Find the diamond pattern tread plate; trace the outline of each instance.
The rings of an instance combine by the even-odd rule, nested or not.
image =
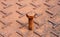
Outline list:
[[[0,37],[60,37],[60,0],[0,0]],[[32,13],[30,12],[35,13],[35,16],[33,21],[34,25],[34,29],[32,33],[32,31],[29,31],[28,26],[28,17],[27,19],[26,14]]]

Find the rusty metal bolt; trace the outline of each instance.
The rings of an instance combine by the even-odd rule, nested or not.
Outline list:
[[[28,25],[29,30],[33,30],[34,28],[33,22],[34,14],[30,13],[32,14],[26,14],[27,18],[28,18],[29,26]]]

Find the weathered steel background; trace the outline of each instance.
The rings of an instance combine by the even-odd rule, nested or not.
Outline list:
[[[0,37],[28,37],[26,36],[30,37],[28,36],[33,37],[60,37],[60,0],[0,0]],[[31,12],[35,13],[34,22],[34,29],[33,33],[29,33],[31,34],[34,35],[32,36],[27,33],[31,32],[28,30],[28,17],[27,19],[26,14],[30,13]]]

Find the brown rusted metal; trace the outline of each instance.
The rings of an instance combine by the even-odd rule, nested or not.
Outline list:
[[[28,25],[29,30],[33,30],[34,28],[33,21],[34,15],[30,15],[26,14],[27,18],[28,16],[29,27]]]

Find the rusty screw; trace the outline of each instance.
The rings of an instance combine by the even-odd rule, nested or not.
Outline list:
[[[28,25],[29,30],[33,30],[34,28],[33,22],[34,14],[30,13],[32,14],[26,14],[27,18],[28,18],[29,26]]]

